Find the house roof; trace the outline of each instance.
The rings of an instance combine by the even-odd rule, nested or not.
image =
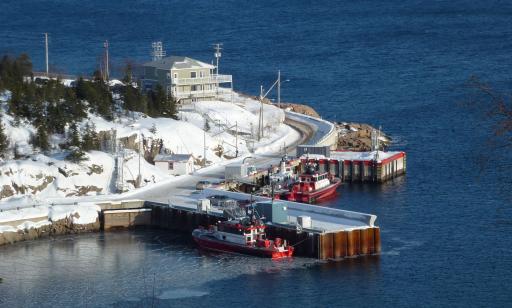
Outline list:
[[[159,154],[155,157],[154,161],[171,161],[175,162],[188,161],[192,156],[192,154],[173,154],[167,155]]]
[[[186,69],[203,68],[207,68],[211,69],[216,68],[212,65],[188,57],[178,56],[169,56],[158,60],[145,63],[144,66],[154,67],[158,69],[166,70],[175,69]]]

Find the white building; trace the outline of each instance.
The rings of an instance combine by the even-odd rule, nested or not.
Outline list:
[[[183,175],[192,173],[194,170],[194,162],[192,154],[178,154],[162,155],[160,154],[155,157],[154,162],[155,162],[155,166],[171,175]]]
[[[146,90],[154,88],[158,83],[165,89],[167,93],[172,95],[178,101],[182,103],[199,99],[215,99],[219,90],[220,85],[227,83],[232,90],[232,75],[221,75],[217,74],[215,66],[191,58],[179,56],[170,56],[143,64],[144,71],[142,79],[142,87]]]

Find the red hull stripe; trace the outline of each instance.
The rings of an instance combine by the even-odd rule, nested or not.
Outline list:
[[[225,243],[220,241],[207,239],[204,237],[199,236],[199,237],[194,236],[194,240],[197,242],[200,247],[205,249],[222,252],[235,253],[245,254],[262,257],[275,258],[273,259],[280,258],[291,257],[294,250],[289,250],[281,252],[277,250],[267,249],[241,245],[232,243]]]

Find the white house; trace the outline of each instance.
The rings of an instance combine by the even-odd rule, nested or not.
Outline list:
[[[232,75],[219,75],[215,66],[188,57],[178,56],[170,56],[146,63],[143,66],[144,72],[141,81],[143,89],[147,90],[153,88],[158,84],[160,85],[179,102],[183,102],[194,101],[198,99],[208,100],[215,99],[221,84],[229,84],[232,89]]]
[[[158,154],[154,160],[155,166],[171,175],[180,175],[189,174],[194,171],[194,162],[193,158],[191,154],[174,154],[166,155]]]

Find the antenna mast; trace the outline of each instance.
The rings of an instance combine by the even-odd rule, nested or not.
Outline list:
[[[153,50],[151,54],[152,54],[152,57],[153,61],[157,61],[162,59],[162,58],[166,56],[166,53],[164,49],[163,50],[163,45],[161,41],[157,41],[152,43],[152,48]]]
[[[221,57],[222,43],[217,43],[213,45],[215,46],[214,47],[215,51],[214,55],[216,59],[216,73],[218,76],[219,72],[219,60]]]

